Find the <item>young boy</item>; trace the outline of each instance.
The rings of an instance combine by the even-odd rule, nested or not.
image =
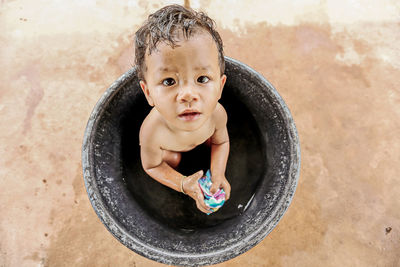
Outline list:
[[[175,190],[186,194],[194,199],[199,210],[205,213],[210,213],[210,208],[204,204],[203,195],[197,181],[204,175],[202,170],[186,177],[175,170],[181,160],[181,152],[189,151],[201,144],[205,143],[211,146],[211,172],[213,185],[210,192],[215,193],[219,188],[223,188],[226,194],[226,200],[230,195],[230,185],[225,176],[225,170],[229,152],[229,138],[226,126],[227,116],[225,109],[219,102],[226,79],[224,72],[225,66],[222,41],[214,26],[214,22],[205,14],[186,9],[178,5],[169,5],[152,14],[140,29],[136,32],[135,41],[135,58],[141,87],[148,102],[153,108],[143,122],[139,134],[141,150],[141,157],[142,165],[147,174],[159,182]]]

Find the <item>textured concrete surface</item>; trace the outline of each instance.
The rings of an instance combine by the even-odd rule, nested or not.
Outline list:
[[[335,1],[331,0],[277,1],[270,3],[263,1],[190,1],[192,6],[206,11],[219,24],[227,55],[246,63],[267,77],[278,90],[290,108],[298,129],[302,148],[302,165],[299,185],[289,210],[272,233],[252,250],[219,266],[400,266],[400,190],[398,174],[400,170],[400,81],[400,4],[396,1]],[[91,207],[84,188],[81,167],[81,145],[86,122],[93,107],[106,88],[133,64],[132,35],[147,15],[170,1],[12,1],[2,0],[0,4],[0,254],[0,266],[162,266],[132,252],[115,240],[102,224]]]

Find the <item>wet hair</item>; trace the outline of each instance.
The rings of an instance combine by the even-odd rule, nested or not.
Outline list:
[[[147,69],[145,63],[145,54],[147,50],[149,55],[155,50],[159,42],[165,42],[173,48],[177,46],[179,31],[181,31],[184,38],[188,39],[192,35],[200,30],[205,30],[211,35],[217,46],[220,70],[222,75],[225,70],[225,64],[222,39],[215,28],[215,22],[204,13],[185,8],[179,5],[168,5],[151,14],[141,27],[135,34],[135,62],[137,69],[139,79],[144,80],[144,74]]]

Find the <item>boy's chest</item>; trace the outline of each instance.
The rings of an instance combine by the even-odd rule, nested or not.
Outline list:
[[[189,151],[193,149],[197,146],[205,142],[213,135],[215,130],[215,126],[211,125],[207,125],[201,128],[195,132],[184,134],[168,134],[164,140],[162,145],[162,149],[172,151],[180,152],[184,152]]]

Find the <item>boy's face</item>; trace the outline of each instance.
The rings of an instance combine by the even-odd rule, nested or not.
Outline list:
[[[175,48],[165,43],[159,43],[156,50],[149,56],[146,52],[145,62],[147,69],[145,75],[145,81],[140,81],[140,85],[144,93],[149,104],[155,107],[167,122],[168,126],[177,129],[187,131],[193,131],[201,127],[211,116],[221,95],[226,79],[225,75],[221,76],[220,71],[217,47],[209,32],[199,31],[187,39],[183,38],[179,38],[180,40]]]

